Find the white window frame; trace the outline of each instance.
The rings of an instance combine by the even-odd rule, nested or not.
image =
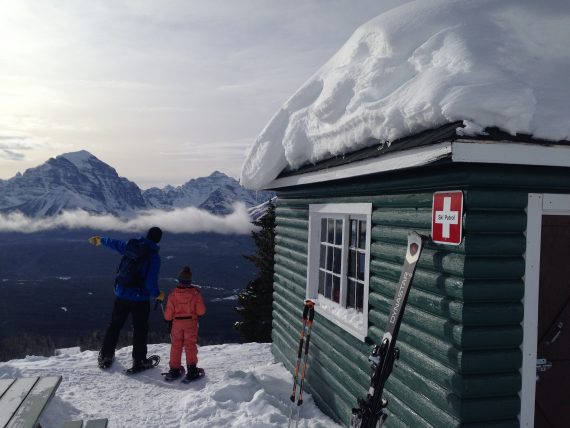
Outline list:
[[[309,204],[309,232],[306,298],[316,302],[315,311],[320,314],[361,341],[365,341],[368,328],[368,309],[370,265],[371,223],[372,203],[332,203],[330,204]],[[321,220],[324,217],[344,218],[343,239],[343,260],[341,270],[341,303],[346,296],[348,260],[347,256],[349,246],[348,239],[349,225],[348,218],[366,220],[366,231],[365,264],[362,317],[363,321],[362,326],[355,326],[326,307],[335,307],[336,312],[349,311],[340,305],[326,298],[326,305],[319,304],[318,291],[320,250]]]

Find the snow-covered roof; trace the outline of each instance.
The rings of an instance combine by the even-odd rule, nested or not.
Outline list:
[[[455,121],[464,121],[466,135],[482,134],[487,127],[496,127],[513,135],[519,133],[529,134],[536,138],[555,141],[570,140],[570,2],[559,0],[540,2],[529,0],[418,0],[391,10],[373,19],[356,30],[348,42],[282,106],[255,141],[242,167],[241,184],[251,188],[264,188],[283,171],[351,152],[382,141],[386,143]]]

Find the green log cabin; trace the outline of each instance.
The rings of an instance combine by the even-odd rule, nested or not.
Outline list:
[[[304,299],[317,301],[305,386],[323,411],[347,427],[358,397],[365,398],[370,382],[369,349],[382,338],[404,258],[408,231],[414,230],[423,235],[431,234],[433,194],[444,190],[463,192],[462,240],[459,245],[436,244],[428,240],[420,257],[398,339],[400,358],[387,383],[384,397],[389,400],[386,427],[515,427],[570,426],[570,402],[564,396],[570,377],[570,263],[566,262],[570,248],[570,141],[548,142],[521,135],[514,137],[493,128],[481,137],[465,137],[457,134],[458,122],[410,136],[388,146],[379,141],[367,148],[293,171],[284,170],[267,188],[277,192],[277,203],[272,348],[275,358],[292,371],[295,363]]]

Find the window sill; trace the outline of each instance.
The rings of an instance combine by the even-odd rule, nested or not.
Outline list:
[[[318,298],[316,299],[311,299],[316,303],[315,308],[316,312],[323,316],[337,326],[353,336],[362,342],[365,342],[366,337],[366,333],[363,333],[365,319],[364,314],[356,312],[354,309],[350,310],[343,308],[327,299],[323,298]]]

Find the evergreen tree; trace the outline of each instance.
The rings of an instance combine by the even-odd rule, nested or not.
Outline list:
[[[264,215],[252,223],[260,228],[252,233],[252,237],[257,248],[256,254],[243,256],[254,263],[258,270],[258,276],[249,282],[246,287],[238,296],[239,306],[235,308],[243,320],[235,323],[234,327],[240,334],[245,342],[271,342],[272,318],[273,286],[274,260],[275,216],[275,204],[269,199]]]

